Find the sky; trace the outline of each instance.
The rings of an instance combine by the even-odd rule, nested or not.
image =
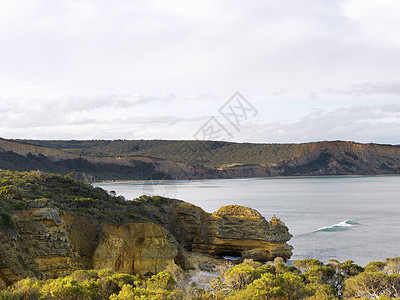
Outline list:
[[[240,142],[275,143],[291,143],[327,140],[345,140],[370,143],[400,144],[400,1],[394,0],[177,0],[0,0],[0,138],[45,139],[216,139]]]

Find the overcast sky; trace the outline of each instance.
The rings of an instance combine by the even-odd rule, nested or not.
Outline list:
[[[212,126],[215,132],[223,126],[220,137],[240,142],[298,142],[324,140],[348,140],[400,144],[400,1],[396,0],[197,0],[155,0],[151,1],[119,0],[0,0],[0,138],[56,139],[186,139],[203,138],[198,135],[212,119],[218,121]],[[246,100],[229,99],[237,90]],[[234,110],[242,104],[241,114]]]

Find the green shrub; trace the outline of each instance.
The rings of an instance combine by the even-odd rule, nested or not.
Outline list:
[[[8,213],[4,212],[0,214],[1,220],[0,222],[1,226],[7,229],[11,229],[14,230],[14,224],[11,217]]]

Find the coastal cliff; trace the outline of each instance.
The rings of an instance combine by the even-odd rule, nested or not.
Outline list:
[[[207,213],[197,206],[175,199],[145,196],[129,201],[111,196],[105,191],[77,181],[69,176],[54,175],[38,172],[24,173],[0,171],[0,286],[6,287],[25,277],[54,278],[70,274],[78,269],[105,269],[144,276],[156,274],[175,262],[185,269],[194,267],[188,256],[192,252],[209,254],[219,258],[225,255],[235,255],[262,261],[272,260],[278,256],[286,259],[290,257],[292,247],[286,244],[291,237],[286,226],[274,217],[269,223],[255,210],[239,206],[226,206],[212,214]]]
[[[86,179],[95,180],[121,180],[150,179],[154,180],[177,179],[245,178],[258,177],[289,176],[355,175],[400,174],[400,147],[396,146],[337,141],[299,144],[240,144],[221,142],[178,141],[141,141],[121,141],[34,141],[30,143],[0,139],[0,168],[21,171],[38,170],[63,174],[74,172]],[[81,148],[67,148],[70,143],[74,147]],[[95,143],[107,144],[100,147]],[[49,145],[60,149],[45,147]]]

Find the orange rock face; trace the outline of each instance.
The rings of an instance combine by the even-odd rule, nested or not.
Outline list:
[[[106,224],[103,228],[104,238],[99,244],[93,256],[94,269],[110,269],[118,272],[143,275],[150,274],[156,274],[165,269],[168,264],[173,264],[177,253],[177,243],[173,237],[162,227],[153,223],[146,222],[140,223],[127,223],[117,227],[117,226]]]
[[[17,213],[12,216],[15,232],[8,235],[3,233],[0,238],[1,239],[0,250],[0,270],[1,278],[8,284],[12,283],[22,278],[29,276],[33,276],[43,278],[48,278],[66,275],[82,267],[80,260],[79,254],[75,252],[75,248],[72,243],[64,221],[62,219],[58,210],[53,208],[41,208],[21,213]]]
[[[38,208],[12,214],[13,229],[0,231],[0,288],[7,286],[25,277],[52,278],[69,274],[78,269],[110,269],[119,272],[144,275],[155,274],[163,270],[169,264],[177,263],[186,269],[190,267],[186,251],[200,252],[217,256],[235,255],[262,261],[272,260],[276,257],[287,259],[291,256],[292,247],[286,244],[291,237],[286,226],[276,218],[269,222],[255,210],[239,206],[224,206],[212,215],[194,205],[176,200],[170,199],[160,205],[143,207],[144,211],[153,213],[149,217],[159,223],[145,222],[128,222],[119,226],[98,222],[51,207]]]
[[[105,223],[101,229],[96,222],[52,208],[41,208],[11,215],[16,230],[10,234],[0,231],[0,287],[9,285],[25,277],[52,278],[67,275],[78,269],[107,268],[116,271],[143,275],[147,273],[156,273],[164,269],[168,264],[173,263],[177,252],[177,242],[165,229],[160,226],[150,222],[127,223],[118,227]]]
[[[228,255],[240,256],[244,258],[250,258],[260,261],[267,261],[272,260],[276,257],[281,257],[287,260],[291,255],[292,247],[286,244],[291,237],[286,226],[278,220],[273,222],[269,222],[255,210],[250,208],[233,205],[229,205],[221,208],[208,217],[204,222],[200,237],[193,243],[193,251],[223,256]]]

